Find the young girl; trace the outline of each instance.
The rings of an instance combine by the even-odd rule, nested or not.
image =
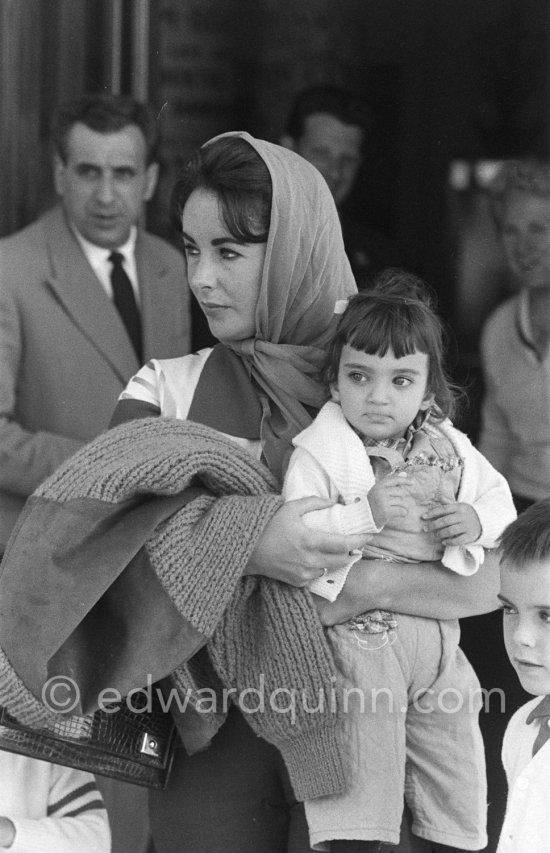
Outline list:
[[[317,594],[334,601],[352,564],[362,556],[391,562],[441,562],[450,570],[463,575],[475,573],[507,523],[516,515],[506,482],[450,422],[455,398],[443,370],[442,326],[430,306],[422,281],[400,270],[389,270],[379,276],[372,290],[353,296],[343,314],[328,353],[326,375],[332,399],[321,410],[314,422],[296,437],[283,492],[288,501],[311,494],[334,500],[334,506],[308,514],[311,526],[348,533],[365,533],[365,546],[344,569],[328,571],[309,586]],[[460,648],[458,620],[440,621],[377,610],[328,629],[340,673],[344,707],[343,742],[347,759],[348,789],[345,794],[305,803],[313,849],[337,851],[378,849],[378,842],[398,844],[404,798],[413,813],[412,833],[435,843],[435,849],[477,849],[485,847],[486,792],[484,754],[477,719],[481,700],[478,680]]]

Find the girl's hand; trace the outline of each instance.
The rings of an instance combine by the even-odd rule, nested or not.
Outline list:
[[[254,549],[244,574],[258,574],[273,578],[297,587],[304,587],[311,581],[324,575],[325,571],[345,566],[349,561],[350,551],[361,546],[364,541],[364,535],[345,536],[341,534],[324,532],[306,526],[301,517],[311,511],[326,508],[333,505],[333,501],[322,499],[315,496],[287,502],[278,510],[264,530]]]
[[[368,494],[368,500],[372,515],[377,528],[381,528],[392,518],[406,515],[407,511],[405,503],[406,489],[409,483],[406,473],[389,474],[377,481]]]
[[[446,502],[427,511],[422,517],[426,521],[425,530],[434,532],[443,545],[466,545],[474,542],[481,536],[482,530],[478,515],[473,507],[467,503]]]

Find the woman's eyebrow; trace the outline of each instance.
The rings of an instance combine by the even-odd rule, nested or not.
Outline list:
[[[499,593],[497,593],[497,597],[502,603],[513,606],[513,603],[510,601],[505,597]]]
[[[216,246],[226,243],[234,243],[238,245],[245,245],[247,241],[232,236],[232,235],[222,237],[213,239],[211,242],[211,245]]]

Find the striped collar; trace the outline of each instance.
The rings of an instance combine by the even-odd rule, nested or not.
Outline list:
[[[364,435],[359,431],[353,428],[366,448],[379,448],[395,450],[404,456],[411,447],[414,437],[419,430],[424,427],[429,418],[432,410],[430,408],[425,411],[419,412],[413,422],[408,427],[404,436],[396,439],[392,438],[377,440]]]

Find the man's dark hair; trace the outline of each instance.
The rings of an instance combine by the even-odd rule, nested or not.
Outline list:
[[[515,568],[520,568],[532,562],[539,562],[550,558],[550,498],[546,498],[539,501],[520,514],[517,519],[508,526],[500,538],[498,548],[500,558],[510,564]]]
[[[342,88],[330,85],[320,85],[309,88],[298,95],[288,116],[286,132],[295,140],[299,140],[303,133],[306,119],[311,115],[321,113],[330,115],[347,125],[357,126],[361,128],[365,136],[369,133],[372,125],[372,116],[362,101],[350,92]]]
[[[78,123],[82,123],[90,129],[103,134],[115,133],[130,125],[135,125],[140,129],[145,139],[147,165],[155,161],[157,152],[158,138],[157,124],[150,107],[128,96],[120,96],[100,94],[84,96],[61,105],[53,117],[51,128],[51,137],[54,150],[65,164],[67,160],[67,138],[73,126]]]

